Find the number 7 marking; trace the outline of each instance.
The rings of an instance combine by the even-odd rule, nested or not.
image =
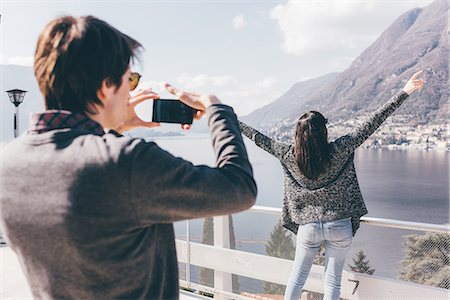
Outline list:
[[[348,281],[353,282],[355,282],[356,283],[352,293],[352,295],[354,295],[359,285],[359,280],[356,280],[348,279]]]

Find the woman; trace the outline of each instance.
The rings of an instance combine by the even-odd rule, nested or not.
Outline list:
[[[301,291],[307,278],[314,259],[323,242],[325,246],[324,300],[339,299],[342,273],[347,254],[351,244],[352,238],[359,226],[360,217],[366,214],[367,212],[358,183],[354,165],[354,152],[403,102],[410,94],[423,87],[424,81],[418,78],[421,71],[414,74],[402,90],[395,95],[363,124],[352,133],[341,137],[334,142],[328,143],[327,138],[326,118],[318,112],[310,111],[298,119],[293,146],[274,141],[241,121],[240,126],[243,134],[254,141],[256,145],[278,158],[285,172],[284,185],[283,226],[297,234],[297,244],[293,268],[286,288],[285,299],[299,299]]]

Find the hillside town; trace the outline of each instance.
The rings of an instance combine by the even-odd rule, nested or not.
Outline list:
[[[369,138],[362,146],[366,148],[380,148],[404,150],[427,150],[450,151],[449,125],[442,121],[430,122],[422,121],[418,121],[417,118],[409,115],[395,115],[388,118],[378,130],[373,134]],[[341,120],[328,124],[329,136],[330,141],[347,134],[362,124],[371,114],[367,114],[348,120]],[[294,127],[295,121],[291,119],[279,122],[276,126],[268,130],[264,130],[265,133],[283,142],[291,142],[294,134]]]

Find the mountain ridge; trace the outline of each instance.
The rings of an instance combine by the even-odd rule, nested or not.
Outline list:
[[[295,121],[304,111],[313,110],[323,111],[332,122],[344,121],[374,110],[383,104],[396,92],[401,89],[412,74],[421,69],[425,71],[423,76],[426,82],[425,87],[414,100],[407,103],[400,108],[398,113],[416,116],[418,120],[445,120],[448,116],[448,61],[448,41],[447,16],[449,5],[445,0],[436,0],[424,8],[414,8],[401,15],[365,50],[355,59],[349,67],[323,86],[305,95],[299,106],[290,106],[288,102],[279,99],[288,99],[303,91],[296,90],[297,83],[283,96],[263,108],[267,112],[290,111],[289,115],[285,116],[284,121],[289,120],[292,125]],[[261,129],[280,126],[280,119],[276,113],[263,114],[258,109],[242,119]]]

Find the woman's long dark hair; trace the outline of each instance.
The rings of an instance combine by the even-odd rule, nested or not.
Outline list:
[[[326,126],[327,120],[322,114],[316,111],[310,111],[299,118],[296,129],[294,147],[294,152],[298,167],[304,176],[310,179],[316,179],[324,170],[329,160],[329,145],[327,139],[327,130]]]

